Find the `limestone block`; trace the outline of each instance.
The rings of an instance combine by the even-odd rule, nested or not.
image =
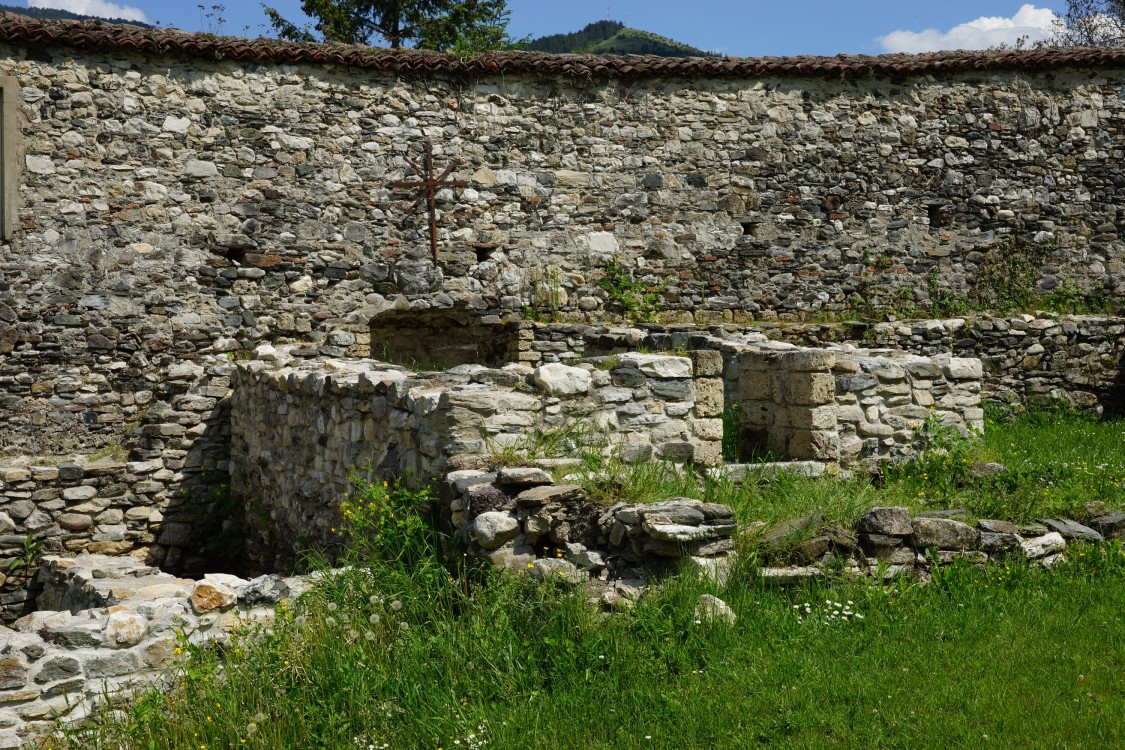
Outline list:
[[[739,378],[739,397],[742,402],[761,400],[769,400],[773,398],[774,391],[771,374],[766,371],[744,371]]]
[[[832,375],[825,373],[786,373],[782,380],[785,403],[796,405],[819,405],[832,403],[835,393],[835,380]]]
[[[695,378],[714,377],[718,377],[722,375],[723,371],[723,358],[721,352],[714,350],[694,350],[688,352],[688,357],[692,363]]]
[[[722,440],[723,436],[724,428],[723,420],[719,418],[703,418],[690,420],[691,429],[695,436],[705,441]]]
[[[838,408],[834,403],[822,406],[814,407],[779,407],[777,414],[777,422],[778,426],[809,430],[835,430],[838,425]]]
[[[798,430],[792,433],[788,440],[786,453],[787,457],[799,460],[826,460],[833,461],[838,460],[839,450],[839,438],[835,432]]]
[[[686,357],[652,354],[627,353],[622,355],[618,358],[618,366],[637,370],[647,377],[667,379],[686,378],[691,378],[693,374],[692,360]]]
[[[819,349],[802,349],[798,351],[785,353],[780,359],[780,364],[783,369],[802,372],[824,372],[832,369],[836,362],[836,353],[832,351]]]
[[[711,466],[715,466],[723,462],[723,446],[721,441],[696,441],[694,444],[694,450],[693,461],[697,464]]]
[[[724,407],[724,385],[722,380],[718,378],[695,378],[695,405],[696,415],[700,417],[713,417],[722,414]]]
[[[532,381],[542,390],[550,395],[567,397],[589,393],[592,383],[592,375],[586,370],[557,363],[552,363],[537,367],[532,376]]]
[[[772,403],[763,401],[749,402],[743,401],[741,412],[741,421],[743,425],[757,427],[766,427],[774,425],[779,407]]]

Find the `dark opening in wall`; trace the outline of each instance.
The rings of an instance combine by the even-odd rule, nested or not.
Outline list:
[[[946,205],[939,204],[931,204],[927,206],[929,223],[932,228],[948,227],[952,224],[953,216]]]
[[[758,224],[753,222],[741,222],[742,232],[743,236],[756,236]]]
[[[245,263],[246,250],[243,248],[228,248],[225,254],[226,258],[231,261],[240,265]]]
[[[494,244],[474,243],[468,243],[475,254],[477,264],[482,263],[490,259],[499,246]]]
[[[462,364],[478,364],[496,368],[518,360],[520,321],[485,323],[478,314],[464,310],[429,309],[425,310],[390,310],[373,318],[370,324],[371,344],[370,357],[416,369],[443,369]]]

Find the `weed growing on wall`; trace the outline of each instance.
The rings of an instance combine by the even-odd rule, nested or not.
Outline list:
[[[603,269],[604,274],[598,282],[598,286],[607,293],[608,300],[618,306],[625,317],[634,322],[650,322],[656,319],[660,297],[659,287],[652,287],[635,280],[629,270],[614,260],[610,260]]]
[[[337,530],[343,543],[344,559],[380,560],[406,566],[413,564],[428,542],[432,532],[422,516],[434,498],[429,487],[412,487],[401,480],[368,481],[352,474],[348,494],[339,506],[342,523]]]
[[[982,308],[1005,314],[1030,308],[1039,296],[1036,284],[1039,270],[1051,247],[1047,245],[1028,242],[1017,237],[1012,237],[999,243],[992,248],[984,262],[979,264],[974,292],[978,305]]]

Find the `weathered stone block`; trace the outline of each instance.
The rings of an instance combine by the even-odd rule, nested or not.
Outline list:
[[[692,362],[695,378],[718,377],[722,375],[724,366],[722,353],[715,350],[694,350],[688,352],[688,357]]]
[[[819,405],[832,403],[835,395],[835,379],[830,374],[822,373],[788,373],[781,380],[785,403],[795,405]]]

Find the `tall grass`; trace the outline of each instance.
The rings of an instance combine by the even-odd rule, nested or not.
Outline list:
[[[1125,551],[1119,543],[1071,549],[1058,569],[1048,571],[1013,562],[980,569],[960,564],[936,571],[929,587],[901,579],[881,588],[836,577],[790,589],[769,588],[756,577],[753,560],[745,557],[724,587],[689,574],[670,578],[621,614],[605,615],[587,602],[583,591],[477,567],[464,558],[446,559],[441,538],[408,518],[412,506],[429,501],[424,491],[367,484],[346,501],[347,569],[330,571],[310,594],[278,606],[273,628],[242,631],[221,647],[180,643],[188,658],[173,672],[171,690],[142,696],[51,745],[77,748],[366,748],[710,748],[1125,747],[1125,613]],[[827,518],[851,519],[871,504],[913,503],[915,507],[956,502],[982,512],[1037,499],[1027,512],[1049,510],[1053,491],[1072,504],[1097,495],[1113,504],[1122,500],[1118,489],[1124,460],[1109,449],[1122,424],[1032,417],[996,426],[968,460],[1000,459],[1018,482],[953,483],[931,498],[926,467],[890,478],[882,488],[863,480],[783,478],[740,486],[725,480],[703,481],[658,465],[600,466],[602,488],[617,486],[641,499],[683,494],[734,504],[743,519],[781,520],[818,508]],[[739,616],[734,626],[697,622],[693,606],[703,592],[721,596]],[[1041,501],[1040,479],[1051,476],[1047,501]],[[1098,459],[1079,459],[1084,442]],[[603,478],[617,471],[616,486]]]

